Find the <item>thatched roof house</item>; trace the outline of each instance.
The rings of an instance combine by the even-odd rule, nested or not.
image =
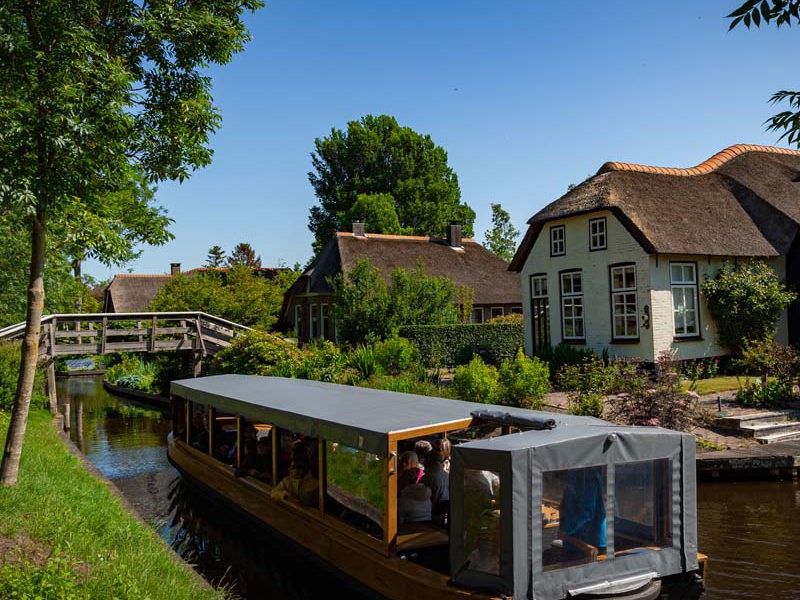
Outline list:
[[[607,347],[615,353],[654,359],[663,349],[675,348],[683,359],[725,352],[716,342],[716,332],[697,289],[704,275],[713,275],[725,258],[759,257],[770,260],[781,276],[793,280],[794,246],[800,226],[800,151],[762,146],[738,145],[725,149],[694,168],[665,168],[607,161],[596,174],[535,214],[509,268],[522,274],[526,319],[547,309],[547,327],[533,323],[526,329],[528,350],[565,341],[589,346],[597,350]]]
[[[180,263],[171,263],[170,274],[116,274],[105,290],[103,311],[110,313],[145,312],[149,310],[149,306],[161,288],[177,274],[190,277],[209,272],[219,272],[224,273],[230,269],[226,267],[214,268],[203,267],[184,271],[180,271]],[[283,268],[260,268],[254,270],[261,276],[272,280]]]
[[[335,336],[331,316],[333,293],[327,279],[341,272],[346,272],[360,260],[367,259],[379,270],[388,284],[395,268],[413,270],[421,260],[429,275],[443,276],[453,281],[456,286],[465,286],[473,289],[473,321],[480,322],[501,315],[521,311],[519,279],[507,269],[507,263],[470,238],[462,238],[460,225],[451,224],[447,239],[418,236],[407,236],[365,233],[361,223],[355,223],[353,232],[338,232],[285,294],[282,312],[282,322],[285,329],[295,329],[295,333],[302,342],[319,336],[329,340]]]

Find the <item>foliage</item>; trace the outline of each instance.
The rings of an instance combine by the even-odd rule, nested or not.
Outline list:
[[[514,323],[510,324],[502,323],[460,324],[432,326],[405,326],[399,328],[398,334],[413,341],[419,349],[423,363],[431,367],[454,366],[466,362],[475,354],[482,355],[487,359],[499,364],[502,359],[513,356],[518,348],[524,344],[523,335],[523,325]]]
[[[330,382],[339,382],[344,371],[346,360],[338,346],[329,340],[321,340],[309,345],[298,368],[295,376],[302,379]]]
[[[212,373],[236,373],[241,374],[293,376],[298,372],[305,356],[305,352],[301,351],[294,343],[285,341],[274,335],[265,332],[254,330],[237,337],[232,341],[231,346],[219,351],[215,356],[211,366]]]
[[[524,323],[524,317],[522,313],[507,313],[507,314],[495,316],[486,322],[493,323],[513,323],[520,324]]]
[[[245,267],[249,269],[257,269],[261,268],[261,257],[257,255],[249,243],[241,242],[235,246],[227,260],[228,267]]]
[[[475,356],[467,365],[462,365],[457,368],[453,380],[453,389],[457,397],[463,400],[491,404],[495,403],[499,396],[499,375],[495,368],[484,363],[479,356]]]
[[[16,564],[0,564],[0,598],[24,600],[77,600],[86,596],[81,592],[81,585],[75,572],[64,558],[57,553],[48,558],[47,562],[42,566],[30,563]]]
[[[448,165],[446,152],[432,141],[429,135],[422,135],[407,127],[401,127],[393,117],[366,115],[359,120],[348,122],[346,131],[333,128],[329,136],[315,139],[315,150],[312,154],[313,172],[309,173],[309,180],[320,204],[311,208],[308,227],[314,235],[314,250],[317,255],[336,232],[350,225],[341,221],[362,215],[352,214],[352,208],[361,194],[380,198],[370,202],[376,206],[371,218],[379,217],[379,225],[393,220],[387,206],[391,198],[402,232],[420,235],[443,236],[450,220],[462,220],[465,236],[471,236],[475,212],[462,202],[457,176]]]
[[[276,323],[281,309],[284,294],[298,276],[297,271],[282,271],[270,280],[243,266],[236,266],[225,272],[205,272],[187,276],[180,274],[173,277],[159,290],[150,305],[150,310],[161,311],[202,311],[247,326],[269,329]]]
[[[4,410],[10,410],[13,405],[16,390],[21,358],[21,349],[19,343],[0,343],[0,414]],[[33,393],[33,405],[37,408],[44,408],[49,405],[45,394],[44,375],[41,369],[37,369]]]
[[[590,416],[601,418],[604,411],[604,399],[612,387],[614,379],[614,370],[594,356],[584,358],[580,364],[566,364],[559,371],[556,378],[557,385],[566,392],[568,400],[568,410],[570,414]]]
[[[789,400],[795,397],[794,388],[795,383],[800,375],[800,355],[797,350],[790,346],[784,346],[774,341],[769,337],[765,339],[745,342],[741,358],[738,362],[739,366],[748,371],[757,373],[760,377],[760,382],[747,385],[741,388],[737,394],[737,400],[744,406],[768,407],[774,405],[781,401]]]
[[[492,229],[485,231],[485,246],[493,253],[507,262],[510,262],[516,250],[517,242],[520,232],[512,225],[509,213],[503,209],[499,203],[491,203],[492,219]]]
[[[671,353],[667,352],[659,356],[655,376],[636,361],[622,361],[614,364],[614,380],[613,385],[617,393],[607,399],[608,416],[613,420],[631,425],[644,425],[657,426],[684,431],[688,429],[695,406],[694,401],[698,394],[691,392],[682,392],[677,363]]]
[[[224,266],[226,262],[226,258],[225,251],[218,245],[214,245],[209,248],[205,265],[205,267],[214,268],[219,268]]]
[[[374,345],[359,345],[347,355],[347,366],[355,371],[357,375],[356,380],[366,380],[376,374],[382,373],[382,367],[376,353]]]
[[[406,393],[437,397],[450,397],[449,388],[443,388],[430,381],[420,379],[412,374],[408,373],[394,376],[376,374],[368,379],[357,383],[361,387],[365,387],[401,393]]]
[[[499,380],[501,387],[501,403],[519,407],[540,409],[542,405],[542,400],[550,388],[549,380],[550,376],[548,364],[537,358],[528,358],[520,347],[512,360],[508,358],[502,362],[499,369]]]
[[[731,19],[729,31],[742,23],[749,29],[753,25],[758,28],[762,21],[766,24],[774,23],[779,29],[783,24],[790,28],[793,23],[800,24],[800,0],[748,0],[726,17]],[[782,111],[769,119],[768,129],[777,132],[782,132],[778,140],[786,139],[789,144],[800,147],[800,92],[794,91],[782,90],[773,94],[770,99],[770,103],[775,104],[787,102],[789,110]]]
[[[706,358],[690,359],[681,361],[679,367],[680,374],[695,382],[698,380],[715,378],[718,374],[720,361],[718,357],[708,357]]]
[[[104,377],[106,381],[118,386],[148,393],[156,393],[160,390],[156,387],[158,367],[154,362],[147,361],[142,355],[132,354],[120,354],[120,360],[105,370]]]
[[[412,234],[412,229],[401,227],[394,200],[391,194],[378,193],[376,194],[359,194],[351,208],[338,218],[339,225],[343,227],[358,220],[365,224],[365,232],[387,234]]]
[[[590,359],[597,358],[596,354],[589,348],[581,348],[571,344],[567,344],[563,342],[554,347],[546,347],[537,351],[536,356],[549,364],[551,377],[554,381],[564,366],[573,366],[582,364],[585,360]]]
[[[419,364],[420,358],[420,354],[418,349],[414,343],[406,338],[400,337],[396,334],[374,345],[374,351],[377,362],[383,372],[392,375],[412,369]]]
[[[466,323],[470,322],[472,312],[474,303],[474,288],[464,285],[459,285],[456,291],[455,303],[458,311],[458,321],[462,323]]]
[[[718,329],[719,339],[722,344],[731,348],[735,354],[739,353],[745,341],[763,339],[771,334],[782,311],[796,298],[796,294],[788,290],[784,284],[779,281],[775,273],[766,263],[756,260],[734,263],[726,262],[713,278],[706,277],[702,284],[702,290]]]
[[[753,382],[739,390],[736,397],[738,402],[744,407],[749,407],[766,408],[776,406],[781,402],[792,398],[793,394],[791,389],[781,382],[772,380],[765,383],[759,382]]]
[[[391,284],[388,288],[380,271],[367,258],[359,261],[345,273],[340,273],[328,280],[336,296],[334,312],[340,338],[350,344],[370,343],[386,338],[401,325],[423,325],[453,323],[457,320],[457,309],[454,304],[455,294],[454,284],[447,278],[427,275],[424,265],[420,262],[414,270],[397,269],[391,273]]]

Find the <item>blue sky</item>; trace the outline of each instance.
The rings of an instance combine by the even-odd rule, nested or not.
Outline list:
[[[273,0],[247,20],[253,39],[231,64],[212,70],[215,103],[223,115],[223,125],[213,138],[214,162],[183,183],[161,183],[156,198],[174,220],[174,241],[160,248],[146,247],[140,259],[120,269],[89,262],[83,270],[101,280],[117,272],[164,273],[174,261],[186,269],[202,265],[209,247],[217,243],[228,251],[241,240],[252,244],[265,266],[306,262],[312,253],[308,215],[315,198],[307,177],[315,139],[366,114],[390,114],[402,125],[428,135],[448,152],[450,165],[458,175],[463,199],[476,211],[475,236],[480,242],[491,223],[490,202],[500,202],[521,232],[533,214],[610,160],[679,167],[691,167],[734,143],[777,145],[777,135],[765,131],[763,122],[777,110],[767,102],[774,90],[800,88],[796,67],[797,30],[728,30],[726,16],[743,0],[648,2],[611,1],[537,2],[526,1],[416,0]]]

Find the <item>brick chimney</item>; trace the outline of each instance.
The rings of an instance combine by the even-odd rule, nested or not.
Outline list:
[[[462,248],[462,236],[461,221],[451,221],[448,227],[447,232],[447,241],[448,245],[454,248]]]
[[[170,266],[170,275],[174,276],[177,275],[181,273],[181,263],[171,263]]]
[[[365,232],[365,225],[361,220],[357,220],[352,223],[352,229],[354,237],[366,237]]]

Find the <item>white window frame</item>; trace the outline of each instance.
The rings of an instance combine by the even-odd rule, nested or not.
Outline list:
[[[590,251],[603,250],[607,249],[607,226],[606,217],[598,217],[600,218],[589,219],[589,234],[590,242],[589,247]]]
[[[566,254],[566,245],[565,241],[566,237],[565,227],[564,225],[554,226],[550,228],[550,256],[562,256]]]
[[[328,330],[329,314],[329,304],[325,303],[320,303],[320,335],[323,339],[327,339]]]
[[[582,270],[574,270],[560,273],[561,311],[562,340],[569,341],[585,341],[586,337],[585,316],[585,308],[583,303]],[[580,329],[581,335],[566,335],[567,328],[566,325],[568,320],[571,321],[573,333]],[[566,282],[569,281],[569,291],[565,291],[567,288]],[[577,281],[579,290],[575,291]],[[567,312],[572,314],[568,317]],[[576,312],[581,312],[577,316]]]
[[[319,331],[315,331],[315,325],[319,324],[318,318],[315,314],[317,309],[318,304],[309,304],[309,339],[316,339],[319,335]]]
[[[295,321],[294,325],[296,338],[299,340],[302,330],[302,304],[295,304]]]
[[[474,306],[470,314],[470,323],[484,323],[484,311],[483,307],[477,307],[476,309]],[[474,317],[476,312],[480,312],[480,320],[475,320]]]
[[[490,310],[490,319],[493,319],[499,316],[504,316],[504,311],[503,307],[491,307]],[[500,312],[496,314],[496,311]]]
[[[673,322],[673,334],[675,338],[696,338],[700,336],[699,303],[697,277],[697,264],[693,262],[670,262],[669,267]],[[694,308],[687,310],[684,305],[683,310],[676,310],[675,305],[675,294],[679,289],[683,296],[687,290],[691,293],[694,303]],[[686,314],[694,311],[694,331],[688,332]],[[681,271],[680,278],[676,279],[673,275],[673,267],[680,267]],[[686,267],[691,269],[692,277],[688,278],[684,277]],[[683,325],[684,333],[677,332],[679,323]]]
[[[639,338],[638,321],[638,297],[636,268],[634,264],[610,266],[610,281],[612,316],[612,339],[617,340],[635,340]],[[617,331],[617,317],[622,317],[624,321],[624,332]],[[615,287],[615,272],[621,273],[622,287]],[[633,315],[634,332],[628,331],[627,318]],[[632,286],[626,280],[626,273],[632,273],[633,277]],[[633,303],[629,302],[632,295]],[[632,306],[633,312],[628,312]],[[622,312],[618,314],[618,307]]]
[[[547,275],[544,275],[535,275],[531,276],[530,281],[531,291],[530,289],[531,299],[548,298]]]

